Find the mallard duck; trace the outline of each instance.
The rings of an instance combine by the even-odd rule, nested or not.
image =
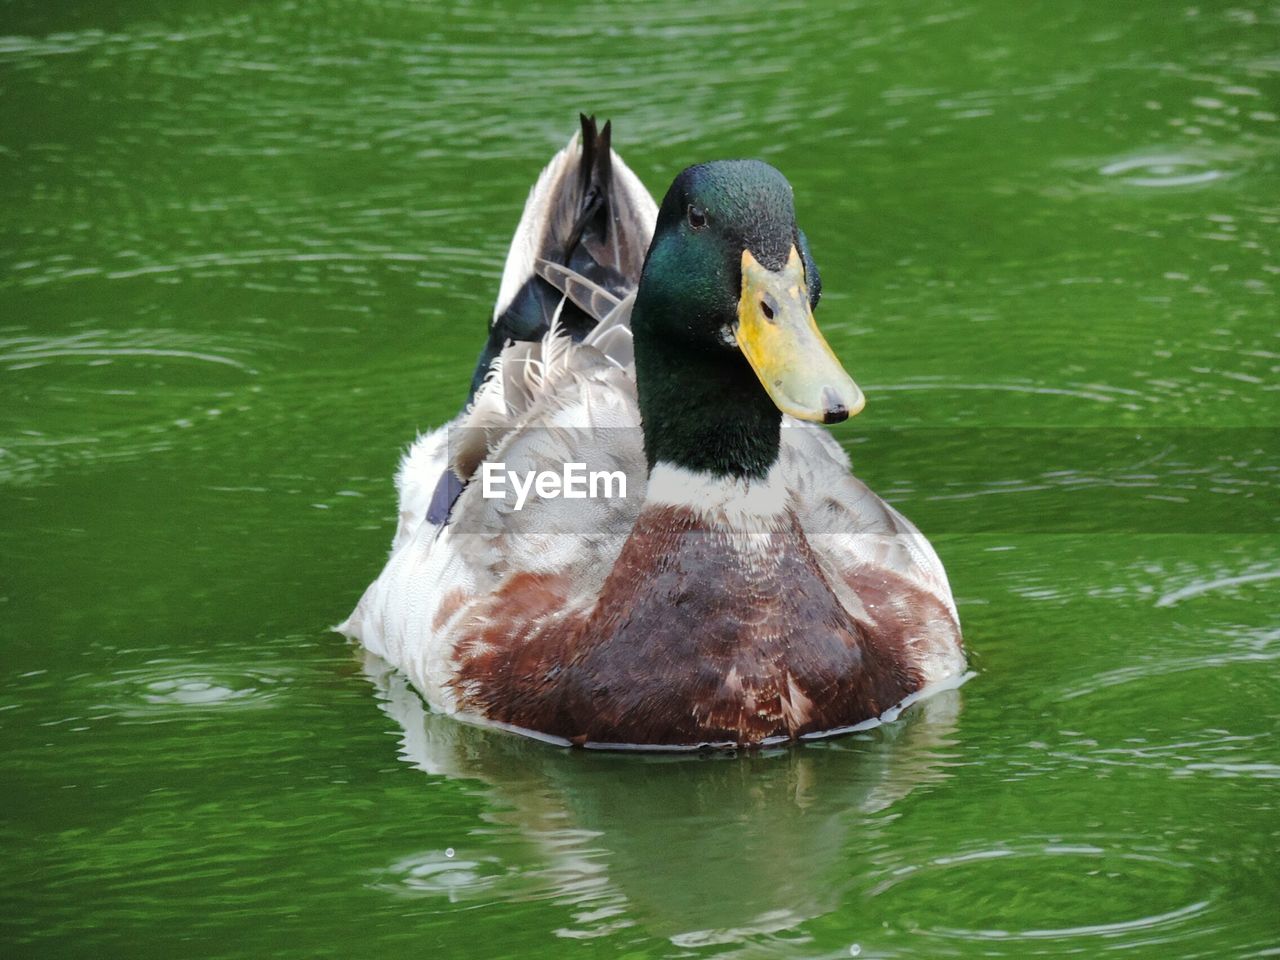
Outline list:
[[[847,455],[822,427],[858,413],[864,398],[815,325],[821,281],[805,235],[796,224],[792,187],[777,169],[754,159],[703,163],[681,171],[658,207],[594,124],[584,118],[582,132],[552,159],[530,194],[508,256],[489,334],[464,410],[448,425],[415,441],[396,475],[401,511],[389,561],[339,630],[402,670],[434,709],[572,744],[592,746],[754,746],[834,733],[891,715],[924,692],[958,682],[966,670],[958,618],[942,564],[919,530],[852,475]],[[500,462],[512,475],[561,470],[567,462],[607,465],[625,477],[627,496],[498,498],[479,478]]]

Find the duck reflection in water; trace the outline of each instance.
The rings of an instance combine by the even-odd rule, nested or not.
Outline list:
[[[736,755],[633,753],[551,749],[545,744],[430,712],[404,678],[379,657],[363,652],[365,673],[377,689],[382,710],[401,728],[400,759],[432,776],[481,784],[489,824],[516,830],[532,851],[519,866],[497,867],[495,885],[483,884],[484,897],[508,893],[511,899],[547,897],[569,908],[575,923],[557,932],[568,937],[598,936],[635,925],[684,947],[737,942],[752,936],[782,931],[837,909],[849,884],[847,851],[852,842],[865,849],[885,827],[884,812],[918,788],[947,778],[961,705],[960,690],[946,690],[914,705],[895,722],[825,742]],[[460,838],[458,858],[465,856],[466,838]]]

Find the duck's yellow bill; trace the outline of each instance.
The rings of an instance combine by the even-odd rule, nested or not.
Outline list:
[[[802,260],[793,244],[786,266],[774,273],[760,265],[749,250],[742,251],[742,283],[735,334],[739,347],[775,404],[784,413],[803,420],[835,424],[857,414],[866,403],[863,394],[840,363],[818,329],[810,305]]]

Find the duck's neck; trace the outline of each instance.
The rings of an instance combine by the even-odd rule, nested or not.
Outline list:
[[[668,464],[695,473],[730,479],[764,479],[779,457],[781,414],[766,394],[744,357],[717,348],[709,351],[679,351],[636,330],[634,345],[639,405],[643,424],[645,453],[651,473],[657,464]]]

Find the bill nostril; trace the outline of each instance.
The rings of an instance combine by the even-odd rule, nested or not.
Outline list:
[[[772,321],[775,316],[775,310],[774,308],[767,298],[761,300],[760,306],[765,318]]]

